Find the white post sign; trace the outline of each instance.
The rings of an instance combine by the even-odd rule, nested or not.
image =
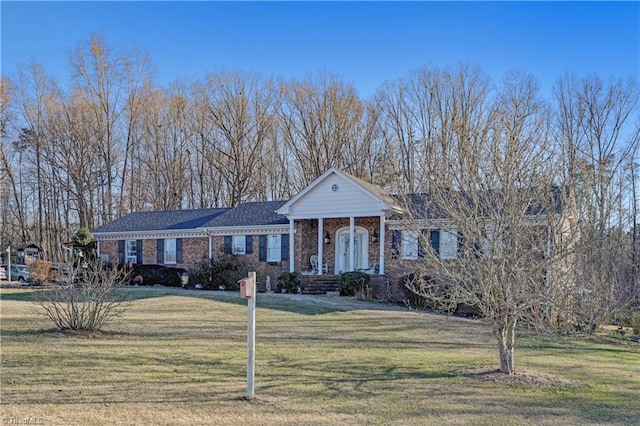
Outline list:
[[[247,298],[248,304],[248,318],[247,341],[247,399],[254,399],[254,393],[255,359],[255,319],[256,297],[256,272],[249,272],[249,277],[239,281],[241,297]]]

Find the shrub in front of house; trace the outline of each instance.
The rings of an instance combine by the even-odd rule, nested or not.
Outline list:
[[[278,280],[277,291],[281,293],[284,288],[287,293],[296,293],[298,288],[301,284],[300,275],[298,272],[286,272],[279,275]]]
[[[365,299],[368,297],[368,288],[370,277],[368,274],[362,272],[354,271],[352,272],[346,272],[341,275],[341,296],[354,296]]]
[[[256,266],[243,256],[225,255],[219,258],[210,260],[207,258],[203,258],[192,272],[194,280],[191,284],[202,284],[204,289],[214,290],[239,291],[239,286],[238,281],[247,276],[249,271],[256,271]]]
[[[124,272],[128,274],[129,284],[148,285],[158,285],[178,287],[182,285],[182,274],[187,272],[186,269],[181,268],[169,267],[163,265],[147,264],[134,264],[131,268],[125,267]]]

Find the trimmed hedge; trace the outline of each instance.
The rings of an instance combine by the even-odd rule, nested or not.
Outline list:
[[[346,272],[341,275],[341,296],[354,296],[360,294],[365,294],[369,284],[370,276],[362,272],[355,271],[351,272]]]

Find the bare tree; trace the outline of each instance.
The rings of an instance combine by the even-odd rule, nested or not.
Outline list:
[[[202,135],[206,141],[204,148],[206,159],[215,167],[222,178],[221,184],[226,187],[227,195],[226,204],[231,207],[256,197],[256,189],[264,183],[254,180],[254,172],[261,164],[261,154],[276,123],[276,115],[272,84],[255,75],[244,75],[239,73],[227,74],[219,73],[206,75],[206,84],[196,89],[197,102],[205,109],[208,128]]]
[[[34,186],[36,197],[32,202],[36,206],[37,216],[33,219],[37,222],[35,238],[39,241],[47,241],[44,229],[45,216],[44,205],[44,195],[48,189],[43,176],[43,153],[46,148],[49,136],[48,123],[48,110],[56,87],[55,83],[46,74],[44,68],[35,62],[31,62],[27,65],[23,65],[19,68],[18,77],[18,98],[17,103],[20,113],[22,122],[20,135],[15,145],[16,152],[27,154],[28,160],[24,163],[20,160],[19,164],[22,169],[23,164],[30,164],[31,170],[36,176]],[[20,187],[21,192],[27,193],[32,192]],[[22,200],[23,208],[28,200]],[[52,249],[48,243],[45,248]]]
[[[78,88],[67,98],[60,98],[55,117],[55,145],[50,147],[49,157],[60,170],[57,183],[68,195],[71,206],[76,213],[79,226],[93,228],[97,220],[96,211],[102,199],[103,186],[107,184],[102,178],[107,172],[107,167],[103,160],[101,153],[103,147],[101,137],[93,131],[97,125],[93,109],[92,101],[84,90]]]
[[[132,59],[127,58],[124,62],[127,77],[126,82],[126,90],[127,96],[123,115],[126,122],[126,133],[119,188],[119,199],[117,208],[118,216],[128,212],[139,210],[140,205],[136,203],[136,188],[140,186],[136,178],[139,174],[140,164],[136,162],[136,148],[139,148],[139,133],[141,117],[144,113],[143,108],[143,99],[146,93],[152,90],[152,79],[153,75],[151,59],[142,51],[137,51],[132,54]]]
[[[625,186],[624,166],[633,164],[633,158],[639,143],[637,123],[634,128],[630,122],[632,116],[638,117],[640,93],[636,80],[612,79],[606,82],[599,78],[591,76],[579,80],[571,76],[566,76],[558,80],[554,92],[556,102],[558,138],[562,143],[571,202],[575,207],[581,238],[576,247],[574,285],[571,296],[574,326],[588,333],[592,333],[603,320],[620,315],[631,308],[637,299],[637,288],[633,283],[633,271],[637,269],[632,258],[635,246],[633,240],[635,221],[632,204],[627,208],[633,196],[633,187]]]
[[[360,177],[364,171],[359,160],[366,157],[367,146],[371,141],[372,122],[363,121],[364,107],[352,85],[346,84],[334,75],[322,73],[318,76],[301,82],[293,81],[281,84],[282,101],[280,113],[282,135],[287,152],[291,156],[290,171],[295,190],[300,190],[329,168],[335,166]]]
[[[550,250],[550,230],[561,230],[563,217],[558,212],[559,192],[554,185],[553,172],[556,163],[554,147],[548,135],[548,110],[539,98],[537,84],[531,76],[515,73],[507,76],[490,109],[490,132],[485,139],[468,139],[472,144],[459,143],[454,146],[446,177],[450,185],[435,187],[427,193],[412,199],[410,220],[403,223],[404,230],[398,256],[417,259],[406,262],[405,267],[414,268],[415,273],[408,283],[410,289],[429,300],[435,308],[449,310],[462,305],[473,308],[493,327],[498,345],[501,372],[511,374],[515,372],[516,323],[525,320],[537,320],[549,299],[547,275],[563,253],[560,247]],[[459,119],[454,131],[462,135],[468,131],[466,119]],[[476,109],[480,105],[467,106]]]
[[[446,183],[448,168],[456,159],[459,150],[473,149],[473,145],[487,138],[489,127],[487,100],[489,89],[489,78],[477,67],[462,65],[456,69],[444,70],[422,68],[410,74],[408,78],[384,84],[376,93],[376,104],[380,111],[379,127],[389,161],[385,168],[387,177],[386,184],[391,190],[407,193],[428,190],[431,185]]]
[[[87,43],[79,43],[69,56],[70,64],[73,70],[73,75],[78,89],[84,93],[93,116],[91,122],[93,126],[92,131],[99,143],[99,149],[98,153],[104,164],[100,177],[100,202],[95,208],[102,222],[113,219],[115,200],[113,193],[119,168],[122,145],[117,124],[124,110],[126,101],[127,65],[129,61],[123,54],[114,52],[106,43],[101,35],[92,35]]]

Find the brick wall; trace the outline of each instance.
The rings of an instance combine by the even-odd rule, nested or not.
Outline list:
[[[269,276],[272,288],[275,291],[277,284],[277,278],[283,273],[289,271],[289,261],[283,261],[275,263],[259,262],[259,235],[253,235],[252,240],[253,250],[251,254],[241,255],[234,256],[244,264],[248,271],[256,271],[257,286],[259,291],[265,291],[266,276]],[[224,236],[214,236],[212,240],[213,259],[219,259],[227,255],[224,254]]]
[[[114,240],[110,240],[106,241],[100,241],[100,253],[108,256],[108,262],[114,264],[118,264],[118,242]]]
[[[157,264],[157,239],[146,239],[142,241],[142,264]]]
[[[309,259],[312,254],[317,254],[317,238],[318,224],[317,220],[301,220],[296,222],[297,231],[294,238],[290,238],[290,243],[294,245],[295,267],[297,271],[312,269]],[[398,278],[406,273],[405,269],[400,268],[398,262],[391,258],[392,232],[388,230],[385,234],[385,277],[376,280],[375,291],[377,299],[393,295],[394,302],[402,300],[403,291],[398,282]],[[277,278],[281,274],[289,271],[289,262],[285,261],[272,264],[265,262],[259,262],[259,236],[253,235],[253,254],[237,256],[249,267],[256,271],[259,289],[264,290],[266,277],[270,275],[272,290],[276,290]],[[202,260],[207,258],[209,253],[209,246],[208,237],[200,238],[183,238],[183,262],[174,266],[194,271]],[[328,232],[331,237],[331,244],[323,246],[323,261],[328,265],[328,274],[333,274],[335,267],[335,233],[340,228],[349,226],[349,218],[325,219],[323,223],[324,232]],[[143,264],[157,264],[157,244],[156,239],[145,239],[143,243]],[[115,264],[118,260],[118,242],[114,240],[100,242],[101,253],[109,255],[109,261]],[[367,229],[370,236],[374,229],[379,231],[379,218],[375,217],[355,218],[355,225]],[[224,236],[214,236],[212,240],[213,259],[218,259],[224,255]],[[370,264],[379,261],[379,243],[368,242]]]

